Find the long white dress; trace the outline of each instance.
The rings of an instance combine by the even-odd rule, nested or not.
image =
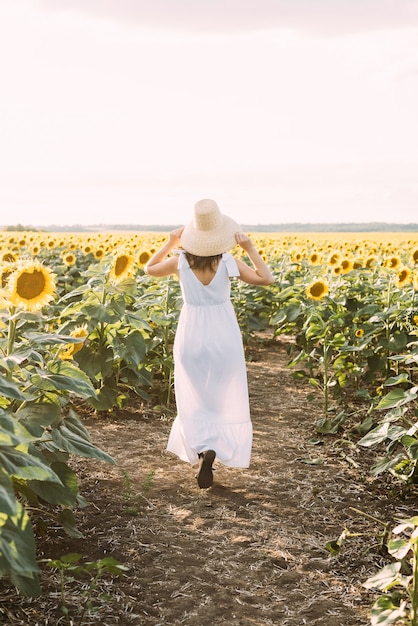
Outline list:
[[[183,460],[193,464],[197,462],[199,453],[212,448],[216,452],[216,459],[227,466],[244,468],[249,466],[252,442],[252,425],[250,415],[246,368],[241,334],[230,298],[230,277],[240,274],[235,260],[230,253],[224,253],[212,281],[205,286],[190,268],[184,252],[180,252],[178,268],[183,298],[183,305],[180,315],[174,343],[174,378],[177,415],[173,423],[167,445],[167,450],[175,454]]]

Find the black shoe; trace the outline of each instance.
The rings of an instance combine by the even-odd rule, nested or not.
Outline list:
[[[198,484],[201,489],[206,489],[212,486],[213,482],[213,472],[212,465],[215,459],[216,455],[215,450],[209,450],[199,454],[200,459],[200,463],[198,472],[196,476]]]

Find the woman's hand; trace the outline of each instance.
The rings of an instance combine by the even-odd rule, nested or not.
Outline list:
[[[245,234],[241,232],[234,233],[237,244],[241,246],[247,254],[255,267],[251,268],[240,259],[236,259],[240,272],[241,279],[250,284],[261,285],[268,285],[274,283],[274,278],[269,268],[266,264],[264,260],[260,255],[251,239]]]
[[[181,235],[182,235],[184,228],[185,227],[181,227],[174,230],[169,233],[169,241],[173,248],[174,247],[180,244]]]
[[[238,245],[248,252],[253,246],[254,245],[250,238],[244,233],[242,232],[239,232],[235,233],[235,238]]]
[[[167,259],[167,255],[176,247],[180,244],[180,240],[184,227],[181,227],[174,230],[169,233],[168,241],[158,250],[154,254],[145,266],[144,271],[152,276],[161,277],[176,273],[177,273],[178,260],[175,255]]]

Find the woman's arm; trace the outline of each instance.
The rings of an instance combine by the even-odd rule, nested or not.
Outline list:
[[[175,256],[168,258],[166,258],[170,251],[178,245],[179,247],[181,235],[183,231],[183,226],[170,232],[168,241],[153,255],[144,268],[145,273],[157,277],[162,277],[177,273],[178,258]]]
[[[256,249],[250,238],[245,233],[236,233],[235,237],[237,242],[245,251],[253,264],[253,268],[249,267],[246,263],[239,259],[236,259],[241,279],[248,284],[261,285],[269,285],[274,282],[274,278],[270,270]]]

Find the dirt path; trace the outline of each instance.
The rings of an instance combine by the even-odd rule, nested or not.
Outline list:
[[[96,600],[97,611],[82,623],[105,626],[212,625],[349,626],[369,624],[367,614],[373,597],[360,585],[382,561],[376,552],[369,554],[361,540],[352,540],[337,558],[330,558],[323,544],[339,535],[346,525],[355,530],[376,530],[376,525],[351,510],[352,506],[385,520],[400,514],[412,515],[412,504],[398,501],[373,485],[365,471],[343,458],[330,437],[318,446],[308,441],[315,436],[315,422],[321,415],[320,398],[314,404],[306,398],[312,389],[291,379],[284,342],[252,348],[248,370],[254,432],[253,462],[249,470],[235,470],[216,465],[215,485],[207,491],[198,490],[193,468],[164,452],[171,420],[130,408],[107,417],[90,417],[85,421],[94,442],[116,458],[117,466],[82,460],[75,461],[83,495],[92,503],[77,515],[86,539],[70,540],[59,531],[42,546],[43,557],[58,556],[68,552],[82,552],[90,561],[111,555],[130,568],[124,579],[104,578],[98,587],[111,595],[107,601]],[[4,623],[28,626],[67,624],[60,612],[57,575],[43,573],[44,597],[34,600],[15,601],[11,592],[2,591]],[[82,594],[79,583],[68,584],[67,603],[75,619]],[[361,463],[355,451],[350,451],[352,461]]]

